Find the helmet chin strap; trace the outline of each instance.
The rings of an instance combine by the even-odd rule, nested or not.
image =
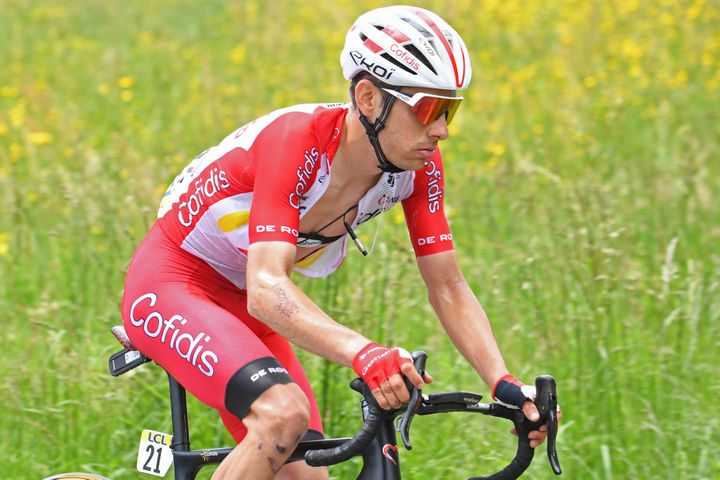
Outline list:
[[[384,172],[391,173],[397,173],[405,171],[391,163],[387,158],[381,148],[378,137],[379,132],[385,127],[385,123],[396,98],[388,94],[381,113],[374,123],[370,123],[366,116],[358,109],[359,113],[359,118],[365,129],[369,140],[374,149],[377,158],[379,162],[378,168]]]

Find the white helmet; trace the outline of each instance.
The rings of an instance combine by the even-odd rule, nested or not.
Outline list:
[[[419,87],[452,90],[462,90],[468,87],[471,77],[471,66],[466,46],[457,32],[439,16],[425,9],[409,6],[391,6],[372,10],[360,16],[348,32],[340,59],[345,79],[350,79],[365,70],[384,83],[395,86]]]

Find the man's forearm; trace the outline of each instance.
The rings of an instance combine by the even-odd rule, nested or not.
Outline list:
[[[497,379],[508,372],[497,344],[488,319],[482,307],[472,291],[464,280],[459,280],[457,284],[439,291],[430,291],[430,301],[442,324],[452,341],[461,353],[475,369],[488,386],[492,388]]]
[[[248,306],[251,314],[272,328],[297,346],[334,362],[351,367],[354,355],[370,341],[360,334],[338,323],[326,314],[289,279],[274,277],[255,284],[252,293],[248,291]]]

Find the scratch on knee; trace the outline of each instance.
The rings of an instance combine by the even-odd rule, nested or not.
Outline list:
[[[287,451],[287,447],[280,445],[276,445],[276,447],[275,447],[278,453],[283,454]]]
[[[277,460],[269,456],[268,455],[267,459],[269,467],[273,473],[273,474],[277,474],[282,466],[283,466],[284,462],[278,462],[281,464],[277,465]]]

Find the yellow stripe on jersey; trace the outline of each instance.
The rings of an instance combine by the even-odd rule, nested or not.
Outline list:
[[[300,268],[305,269],[309,268],[321,255],[323,253],[323,249],[320,249],[307,257],[295,263],[295,266]]]
[[[219,227],[222,231],[226,233],[241,227],[247,224],[249,220],[250,211],[238,211],[225,215],[218,219],[217,223]]]

